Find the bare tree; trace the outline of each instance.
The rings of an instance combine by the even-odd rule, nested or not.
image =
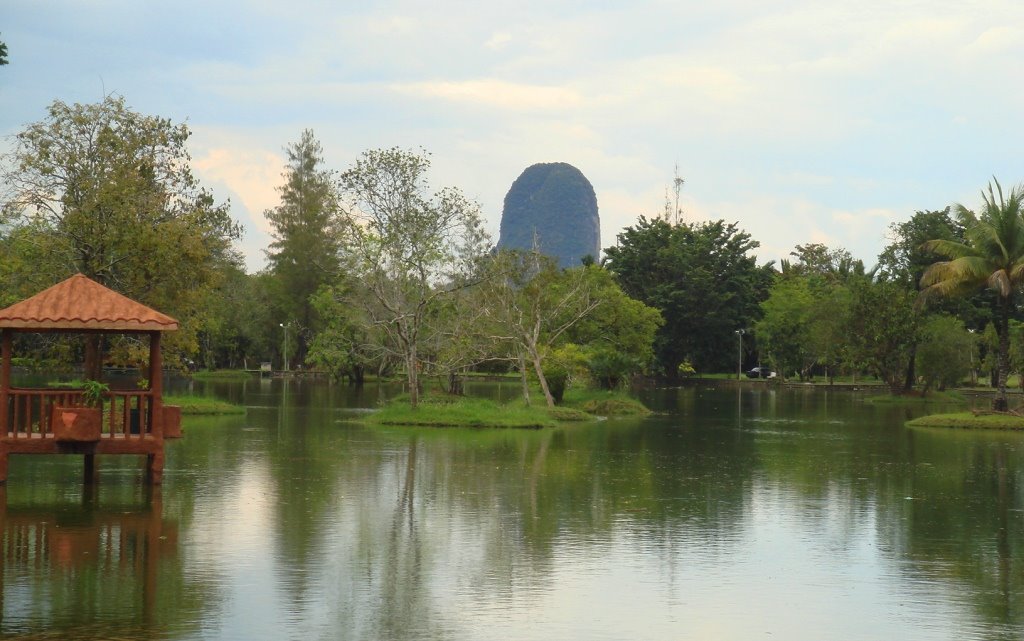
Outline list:
[[[341,188],[347,203],[343,214],[345,251],[366,295],[353,299],[387,338],[384,342],[404,363],[412,408],[416,408],[419,398],[419,375],[422,362],[420,352],[429,315],[436,306],[457,291],[473,284],[473,266],[489,247],[489,239],[482,230],[479,206],[466,198],[456,188],[445,188],[435,193],[430,193],[426,175],[430,165],[428,154],[392,149],[365,151],[352,167],[341,175]]]

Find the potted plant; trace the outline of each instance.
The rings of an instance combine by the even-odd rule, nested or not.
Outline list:
[[[51,417],[51,428],[56,440],[70,442],[94,442],[100,439],[102,423],[102,409],[104,394],[109,391],[109,386],[101,382],[93,380],[87,380],[83,385],[82,401],[83,405],[70,407],[54,406]]]

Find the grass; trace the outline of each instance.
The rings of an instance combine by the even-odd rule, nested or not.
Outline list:
[[[246,380],[251,378],[252,374],[243,370],[200,370],[192,373],[192,378],[196,380]]]
[[[544,406],[526,406],[518,399],[503,404],[489,399],[434,394],[422,397],[418,408],[412,411],[406,394],[391,401],[380,410],[366,417],[365,421],[372,424],[388,425],[452,427],[542,428],[556,426],[560,423],[592,421],[599,416],[641,416],[651,413],[647,408],[624,393],[595,390],[570,390],[566,395],[564,404],[551,408]]]
[[[389,425],[444,427],[543,428],[557,426],[559,422],[594,420],[593,416],[571,408],[558,407],[549,411],[547,407],[525,406],[518,401],[502,404],[486,399],[437,395],[422,397],[417,409],[413,410],[409,404],[407,395],[403,395],[390,402],[378,411],[366,417],[365,421],[372,424]]]
[[[182,407],[182,415],[211,415],[244,414],[246,410],[241,406],[236,405],[223,401],[211,398],[188,395],[164,395],[163,399],[164,405],[174,405]]]
[[[961,413],[939,414],[921,417],[907,422],[907,427],[934,427],[972,429],[1007,430],[1024,430],[1024,417],[1010,414],[975,414],[971,412],[959,412]]]
[[[625,393],[618,391],[584,389],[567,391],[564,398],[564,406],[580,410],[589,414],[606,417],[617,416],[643,416],[651,413],[648,408]]]
[[[933,392],[927,395],[916,394],[906,395],[895,395],[889,394],[871,397],[865,400],[870,403],[881,404],[961,404],[969,402],[959,391],[945,391],[943,392]]]

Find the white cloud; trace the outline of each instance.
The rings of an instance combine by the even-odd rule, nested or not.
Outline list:
[[[512,111],[565,111],[579,106],[583,100],[576,92],[566,87],[533,85],[508,82],[496,79],[481,79],[462,81],[433,81],[397,84],[391,85],[394,91],[422,98],[435,98],[453,102],[479,106],[495,107]]]
[[[269,233],[272,229],[262,213],[267,209],[274,207],[279,201],[276,188],[282,183],[281,175],[284,164],[283,158],[267,151],[256,149],[218,147],[207,150],[200,156],[193,159],[193,166],[198,176],[207,181],[216,181],[224,184],[241,199],[243,205],[250,213],[250,222],[260,230]]]

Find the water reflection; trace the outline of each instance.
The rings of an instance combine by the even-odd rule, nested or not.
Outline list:
[[[146,638],[158,635],[162,600],[176,597],[161,571],[174,564],[178,548],[178,523],[164,518],[160,488],[143,488],[140,500],[129,503],[100,500],[101,489],[85,486],[77,502],[28,500],[0,485],[0,526],[3,532],[2,565],[2,604],[0,626],[4,634],[29,633],[64,638],[95,635],[94,625],[99,624],[107,635],[111,629],[130,637]]]
[[[134,470],[121,460],[106,462],[98,497],[79,497],[78,468],[59,460],[23,462],[4,501],[5,545],[3,632],[91,636],[182,639],[750,639],[1016,639],[1024,635],[1024,439],[1022,435],[906,430],[901,423],[913,410],[868,404],[858,395],[763,389],[681,389],[644,391],[644,398],[660,415],[538,431],[369,428],[351,419],[391,392],[299,381],[256,381],[195,388],[247,404],[247,416],[189,421],[187,437],[169,449],[164,498],[143,495]],[[60,512],[69,538],[58,546],[46,539]],[[9,525],[16,510],[33,513],[27,530]],[[120,514],[134,518],[105,527]],[[135,522],[148,524],[126,539]]]

